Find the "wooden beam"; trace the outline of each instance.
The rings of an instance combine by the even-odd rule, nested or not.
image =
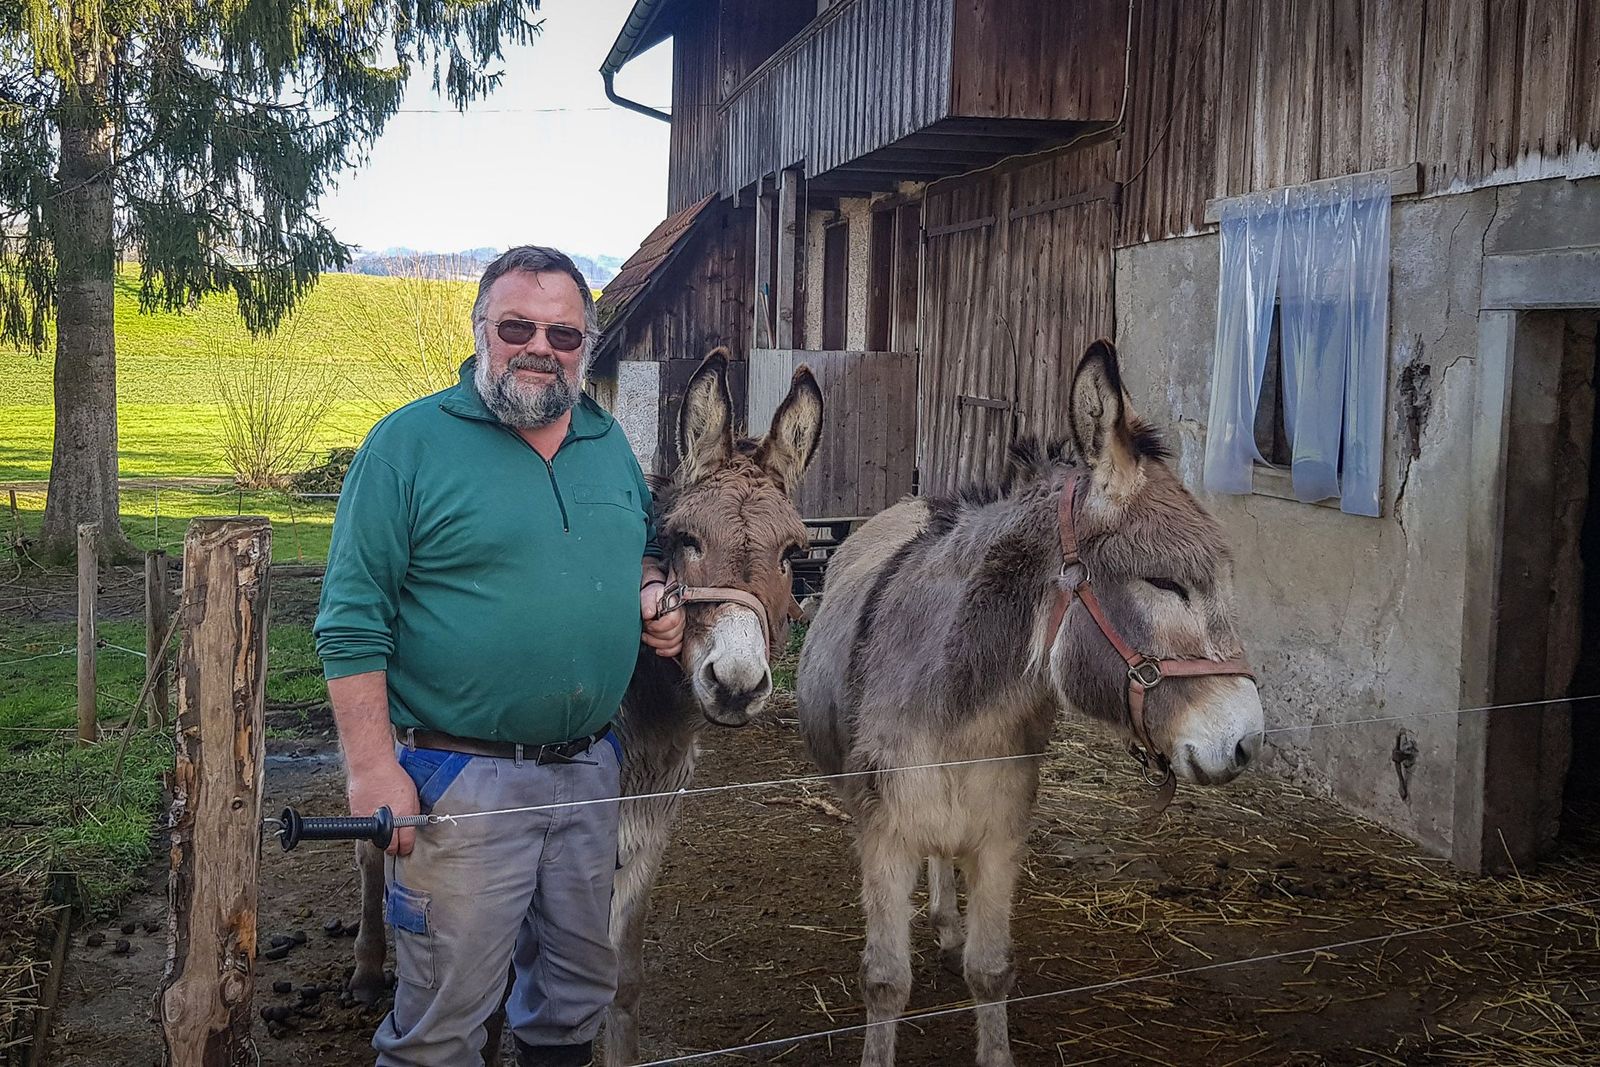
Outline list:
[[[820,178],[839,174],[854,175],[888,175],[899,180],[927,180],[958,172],[963,168],[959,166],[933,163],[913,163],[877,160],[870,157],[863,158],[841,166]]]
[[[251,1034],[260,851],[271,529],[265,517],[200,518],[191,522],[184,542],[185,619],[178,678],[177,748],[171,813],[168,960],[158,1000],[167,1063],[174,1067],[216,1067],[254,1062]]]
[[[752,302],[753,318],[752,349],[770,347],[772,342],[771,298],[772,290],[772,277],[771,235],[773,223],[774,196],[759,191],[753,206],[755,213],[754,238],[754,292]]]
[[[795,334],[796,275],[797,209],[799,176],[797,171],[791,168],[781,172],[778,195],[777,245],[777,291],[775,297],[775,347],[781,349],[793,349]]]
[[[147,725],[153,728],[165,726],[169,713],[168,676],[166,650],[161,638],[167,631],[168,610],[167,605],[167,555],[164,551],[154,550],[146,554],[145,576],[146,667],[148,675],[153,673],[155,678],[147,711]]]
[[[961,146],[970,151],[978,151],[1003,157],[1025,153],[1038,149],[1040,142],[1034,139],[971,134],[947,130],[925,129],[895,144],[897,148],[916,147],[938,148],[942,146]]]
[[[78,740],[80,745],[92,745],[97,739],[96,649],[97,641],[98,536],[100,528],[97,522],[77,526],[77,706]]]
[[[989,151],[973,149],[965,150],[950,148],[921,148],[901,145],[877,151],[862,157],[861,163],[887,163],[921,165],[947,165],[960,167],[988,164],[1001,156]]]
[[[986,216],[963,222],[929,228],[925,232],[925,238],[932,238],[995,225],[997,219],[993,216]]]
[[[1008,215],[1012,221],[1097,200],[1109,200],[1115,197],[1117,190],[1117,183],[1107,182],[1075,195],[1056,199],[1025,207],[1011,210]]]
[[[1419,194],[1422,188],[1420,163],[1412,163],[1384,171],[1364,172],[1370,174],[1387,173],[1390,185],[1390,197],[1394,198]],[[1220,223],[1224,204],[1242,197],[1212,198],[1205,203],[1203,221],[1208,224]],[[1358,177],[1363,175],[1349,175],[1304,183],[1304,187],[1318,187],[1330,185],[1349,177]]]
[[[902,178],[894,174],[854,174],[841,170],[836,170],[825,176],[808,180],[807,191],[811,206],[816,209],[818,195],[833,197],[856,197],[897,190]],[[916,180],[908,177],[903,180]]]

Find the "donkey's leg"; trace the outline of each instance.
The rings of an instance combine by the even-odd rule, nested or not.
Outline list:
[[[964,972],[971,995],[981,1006],[975,1009],[977,1032],[977,1064],[981,1067],[1011,1067],[1013,1062],[1009,1044],[1005,999],[1014,983],[1010,926],[1014,890],[1018,874],[1020,842],[987,846],[963,865],[967,878],[967,936],[964,955]]]
[[[358,1001],[367,1006],[375,1004],[387,991],[384,973],[386,950],[383,899],[385,889],[384,853],[369,842],[357,842],[355,854],[361,893],[361,917],[354,945],[354,971],[347,987]]]
[[[862,898],[866,921],[866,941],[862,965],[862,989],[869,1023],[878,1024],[867,1029],[861,1067],[890,1067],[894,1063],[896,1021],[908,1000],[911,982],[910,928],[912,916],[911,894],[914,889],[921,857],[908,852],[889,834],[866,829],[862,841]]]
[[[962,948],[964,938],[960,914],[958,910],[954,864],[948,857],[930,856],[927,862],[927,878],[930,922],[939,946],[941,963],[946,970],[957,975],[963,974]]]
[[[606,1067],[618,1067],[638,1061],[639,1003],[643,984],[642,963],[646,919],[651,893],[667,845],[678,802],[670,797],[625,803],[621,813],[621,839],[628,844],[628,858],[615,876],[611,914],[611,941],[617,957],[618,978],[616,992],[606,1017],[604,1046]]]

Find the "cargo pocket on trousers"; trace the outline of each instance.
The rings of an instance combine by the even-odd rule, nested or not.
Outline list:
[[[412,890],[395,881],[389,884],[385,898],[386,921],[394,928],[396,978],[422,988],[434,988],[433,934],[428,919],[429,895]]]

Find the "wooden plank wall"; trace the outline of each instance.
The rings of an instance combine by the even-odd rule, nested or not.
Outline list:
[[[700,360],[715,346],[727,344],[734,361],[743,361],[748,355],[752,318],[754,212],[749,205],[738,211],[725,204],[712,204],[696,225],[697,232],[688,238],[691,243],[666,270],[639,307],[625,322],[619,348],[620,359],[662,361],[670,359]]]
[[[682,404],[689,380],[702,362],[702,358],[666,360],[661,367],[661,414],[658,429],[658,447],[664,474],[670,475],[679,465],[677,434]],[[729,362],[727,376],[728,386],[735,413],[735,426],[743,426],[748,400],[748,362]]]
[[[1589,0],[1215,0],[1202,3],[1137,0],[1133,23],[1132,92],[1119,172],[1126,184],[1118,242],[1126,244],[1200,231],[1206,199],[1421,161],[1424,195],[1548,177],[1575,177],[1600,172],[1600,6]]]
[[[911,492],[913,481],[917,379],[917,359],[914,353],[766,350],[755,350],[750,361],[750,426],[752,434],[764,433],[778,404],[787,393],[795,369],[803,363],[810,367],[823,393],[824,423],[818,451],[806,473],[797,501],[804,518],[871,515]]]
[[[727,97],[758,67],[786,44],[813,20],[817,12],[816,0],[721,0],[720,43],[721,68],[719,100]]]
[[[715,108],[720,98],[719,75],[719,5],[715,3],[682,5],[683,13],[673,36],[672,124],[669,139],[668,191],[668,215],[672,214],[717,191],[721,173],[720,153],[722,144]]]
[[[722,159],[722,193],[728,197],[765,176],[804,161],[807,174],[818,175],[932,124],[949,114],[953,0],[844,0],[819,18],[813,27],[781,50],[730,97],[719,114],[726,125]]]
[[[1128,0],[984,0],[955,5],[951,114],[963,117],[1108,121],[1116,119],[1123,91]]]
[[[1008,445],[1017,435],[1064,436],[1067,394],[1076,359],[1095,338],[1114,335],[1112,244],[1114,233],[1112,170],[1117,156],[1114,143],[1103,142],[933,187],[927,195],[921,391],[918,461],[924,493],[999,479]]]

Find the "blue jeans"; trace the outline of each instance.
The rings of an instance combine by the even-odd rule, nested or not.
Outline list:
[[[578,1044],[595,1038],[615,990],[616,966],[609,936],[609,914],[617,851],[618,804],[611,802],[470,819],[419,828],[411,855],[386,859],[386,918],[394,931],[397,986],[394,1007],[372,1039],[381,1066],[440,1067],[481,1063],[486,1021],[499,1004],[510,968],[516,968],[505,1024],[521,1041],[533,1045]],[[546,764],[399,747],[400,763],[416,781],[423,810],[443,815],[589,800],[614,800],[620,792],[617,748],[602,741],[573,762]]]

